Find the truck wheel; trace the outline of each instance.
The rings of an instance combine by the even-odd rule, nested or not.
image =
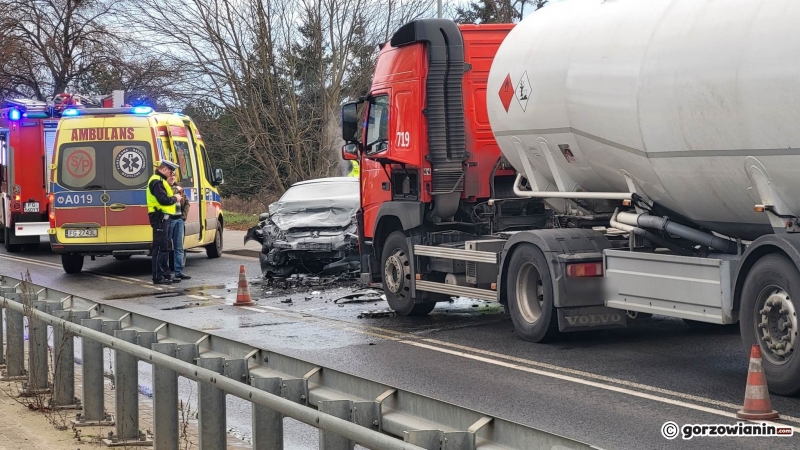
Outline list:
[[[218,224],[215,237],[214,242],[206,246],[206,250],[208,258],[218,258],[222,255],[223,245],[223,228],[221,224]]]
[[[410,292],[411,274],[410,260],[412,256],[409,251],[405,233],[396,231],[389,235],[384,244],[381,259],[381,266],[383,270],[383,287],[387,301],[392,309],[398,314],[406,316],[416,316],[427,315],[437,306],[435,302],[416,303]]]
[[[9,227],[5,227],[3,232],[4,236],[4,241],[5,247],[8,253],[13,253],[20,252],[22,248],[21,244],[11,244],[11,234],[14,232]]]
[[[798,356],[798,313],[793,299],[800,299],[800,273],[795,265],[789,258],[782,254],[773,253],[764,256],[754,264],[747,276],[742,289],[740,311],[740,332],[748,356],[753,343],[761,346],[763,366],[770,391],[780,395],[792,396],[800,393],[800,356]]]
[[[67,273],[72,274],[81,272],[84,262],[84,255],[64,254],[61,255],[63,269]]]
[[[547,342],[557,337],[559,333],[556,310],[553,304],[553,287],[549,267],[541,250],[532,244],[521,244],[514,251],[509,261],[507,291],[508,304],[512,321],[517,332],[523,339],[533,342]]]

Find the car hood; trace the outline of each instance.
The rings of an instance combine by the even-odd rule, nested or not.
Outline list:
[[[269,206],[270,221],[282,230],[287,231],[293,228],[340,228],[347,227],[353,220],[359,205],[359,197],[338,197],[334,198],[314,199],[286,202],[277,201]]]

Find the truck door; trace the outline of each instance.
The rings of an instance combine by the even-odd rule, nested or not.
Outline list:
[[[365,146],[360,168],[361,186],[361,201],[364,220],[364,233],[367,238],[373,238],[375,223],[380,206],[384,203],[392,200],[390,180],[382,165],[374,159],[387,150],[389,143],[389,92],[385,93],[373,93],[366,112],[366,126],[364,142]]]

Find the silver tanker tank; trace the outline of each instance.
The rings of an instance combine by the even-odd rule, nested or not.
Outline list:
[[[753,212],[756,204],[771,204],[779,215],[800,216],[800,84],[800,0],[564,0],[534,12],[513,29],[499,49],[490,72],[487,94],[490,122],[503,153],[537,191],[637,192],[718,232],[748,240],[772,231],[783,223],[776,216]]]

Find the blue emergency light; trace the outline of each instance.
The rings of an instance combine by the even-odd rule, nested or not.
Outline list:
[[[137,106],[133,108],[133,113],[136,114],[140,114],[144,115],[153,112],[153,108],[148,106]]]
[[[13,108],[9,110],[8,116],[9,120],[14,121],[19,121],[21,117],[21,111],[15,108]]]
[[[62,112],[62,116],[66,116],[68,117],[75,116],[79,115],[80,111],[78,109],[74,108],[68,108],[70,109],[66,109]]]

